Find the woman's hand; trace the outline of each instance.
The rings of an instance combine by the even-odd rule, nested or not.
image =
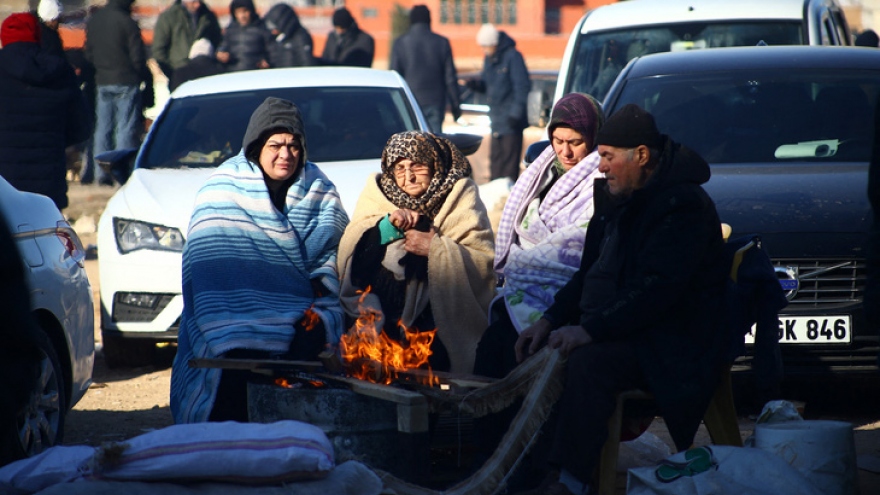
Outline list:
[[[551,330],[551,323],[547,320],[542,318],[527,328],[520,334],[515,346],[515,350],[517,362],[522,362],[529,356],[537,352],[543,344]]]
[[[392,225],[402,231],[407,231],[415,227],[416,223],[420,217],[419,213],[413,210],[407,209],[399,209],[390,214],[389,219]]]
[[[578,325],[565,326],[551,332],[548,338],[548,345],[553,349],[558,349],[563,356],[567,356],[571,351],[578,347],[592,343],[592,338],[582,326]]]
[[[405,237],[403,246],[406,251],[414,254],[427,257],[430,249],[430,244],[437,231],[435,227],[433,225],[427,233],[412,229],[405,231]]]

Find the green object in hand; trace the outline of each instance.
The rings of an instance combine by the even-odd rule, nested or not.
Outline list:
[[[388,244],[394,241],[405,237],[404,232],[393,225],[390,220],[390,215],[387,215],[381,219],[378,225],[380,233],[380,243],[383,245]]]

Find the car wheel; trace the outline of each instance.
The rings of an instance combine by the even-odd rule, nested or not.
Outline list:
[[[51,447],[60,444],[63,438],[64,421],[67,409],[63,372],[60,362],[48,336],[40,331],[37,337],[41,353],[39,377],[24,410],[18,414],[14,423],[2,426],[5,431],[2,435],[4,447],[1,460],[3,464],[19,459],[36,455]]]
[[[129,339],[121,337],[117,335],[112,335],[102,332],[102,352],[106,365],[110,368],[133,367],[145,366],[152,363],[156,354],[156,347],[154,341],[147,339]]]

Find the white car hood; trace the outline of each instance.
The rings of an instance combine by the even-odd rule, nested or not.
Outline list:
[[[198,168],[194,169],[136,169],[120,191],[130,215],[130,218],[177,228],[186,233],[197,193],[214,169],[210,168]],[[318,164],[336,186],[345,209],[350,217],[369,176],[380,171],[379,160],[359,160],[352,161]]]
[[[199,168],[197,169],[135,169],[131,176],[121,190],[124,201],[133,219],[140,220],[177,228],[186,233],[196,195],[203,184],[215,169],[209,168]]]

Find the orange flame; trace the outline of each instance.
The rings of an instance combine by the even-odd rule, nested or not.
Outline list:
[[[304,312],[303,319],[302,317],[303,326],[306,331],[311,331],[316,327],[320,320],[319,316],[313,309],[314,305]]]
[[[429,372],[427,379],[428,385],[435,385],[439,380],[431,374],[428,359],[432,352],[430,348],[436,334],[436,329],[427,331],[410,330],[400,320],[398,324],[403,330],[406,342],[402,344],[391,338],[383,331],[377,333],[376,324],[377,316],[362,305],[364,299],[370,291],[370,287],[360,293],[362,294],[359,302],[360,314],[355,323],[341,338],[340,345],[341,357],[346,364],[351,376],[376,383],[389,384],[397,377],[399,371],[414,369],[426,366]]]

